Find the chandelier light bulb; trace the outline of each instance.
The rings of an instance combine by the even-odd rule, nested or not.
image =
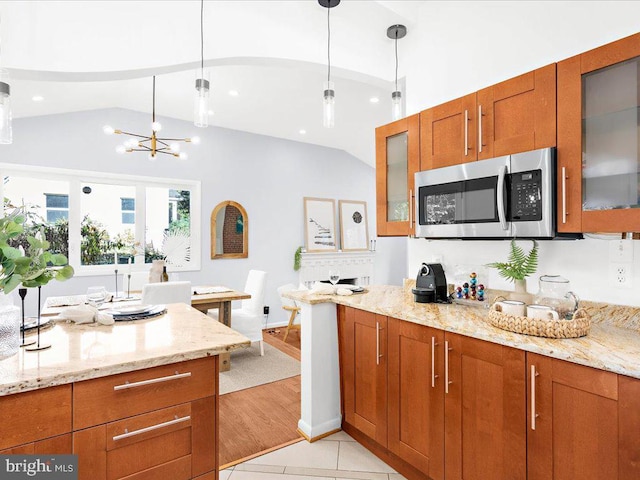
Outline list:
[[[152,129],[154,132],[158,132],[162,130],[162,126],[160,122],[155,121],[155,122],[152,123]]]
[[[199,136],[193,136],[195,137],[191,137],[190,141],[194,144],[200,144],[201,140]]]
[[[187,153],[183,152],[180,152],[179,155],[179,159],[184,160],[186,160],[188,157]]]
[[[170,144],[170,148],[171,152],[172,152],[176,153],[180,151],[180,146],[179,144],[174,142]]]
[[[115,133],[115,129],[109,125],[105,125],[103,128],[103,132],[107,135],[111,135]]]
[[[400,91],[393,91],[392,94],[392,118],[394,121],[403,118],[404,116],[402,100],[402,95]]]
[[[126,146],[122,145],[118,145],[115,150],[119,154],[123,154],[125,153],[127,149]]]
[[[330,81],[324,82],[323,105],[323,126],[326,128],[333,128],[335,123],[335,96],[334,83]]]

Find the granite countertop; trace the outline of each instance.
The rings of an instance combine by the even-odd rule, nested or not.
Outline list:
[[[117,322],[110,327],[94,323],[78,325],[60,321],[52,327],[41,331],[41,344],[52,344],[51,348],[37,352],[28,352],[23,349],[13,356],[0,358],[0,396],[105,376],[219,354],[251,345],[248,339],[213,319],[185,304],[172,304],[167,306],[168,312],[162,316],[139,321]],[[26,337],[35,339],[35,334],[31,334]]]
[[[415,303],[410,289],[397,286],[367,286],[365,293],[346,296],[310,294],[306,292],[288,292],[284,295],[304,304],[312,304],[332,302],[395,318],[540,354],[640,379],[640,308],[581,302],[591,316],[592,323],[590,333],[584,337],[573,339],[552,339],[518,334],[495,328],[486,321],[488,309],[452,304],[427,304]]]

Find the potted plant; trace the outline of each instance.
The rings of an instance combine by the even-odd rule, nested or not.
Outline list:
[[[515,240],[511,240],[511,244],[510,251],[507,262],[494,262],[486,265],[489,267],[496,268],[501,276],[514,283],[516,296],[527,296],[526,287],[526,277],[531,275],[536,272],[538,263],[538,242],[532,239],[533,245],[531,249],[527,254],[521,247],[516,244]]]

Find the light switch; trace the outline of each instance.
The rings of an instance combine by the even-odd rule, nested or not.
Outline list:
[[[619,263],[629,263],[633,261],[633,240],[613,240],[609,242],[609,261]]]

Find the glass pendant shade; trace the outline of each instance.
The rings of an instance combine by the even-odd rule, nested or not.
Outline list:
[[[210,84],[203,74],[201,78],[196,79],[195,86],[196,91],[194,105],[194,125],[198,127],[208,127],[209,123],[209,88]]]
[[[11,110],[10,87],[6,71],[0,71],[0,144],[12,144],[12,115]]]
[[[400,119],[404,117],[403,105],[402,100],[402,95],[400,91],[393,91],[392,94],[392,118],[394,121]]]
[[[335,96],[334,83],[330,81],[324,82],[323,107],[323,126],[326,128],[333,128],[335,123]]]

